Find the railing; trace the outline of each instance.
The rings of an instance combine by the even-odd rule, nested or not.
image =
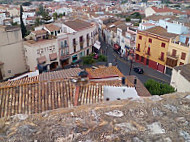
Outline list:
[[[169,52],[167,52],[167,57],[174,58],[174,59],[178,59],[179,57],[179,55],[173,55]]]
[[[150,52],[145,52],[147,53],[145,54],[150,56]]]

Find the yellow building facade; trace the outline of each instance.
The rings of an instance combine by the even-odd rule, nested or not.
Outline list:
[[[182,43],[178,41],[176,43],[176,40],[171,39],[169,43],[168,53],[167,54],[166,66],[166,70],[169,74],[171,70],[172,72],[172,68],[176,66],[182,65],[190,63],[190,46],[186,44]]]
[[[176,37],[176,35],[167,33],[167,32],[164,28],[160,27],[156,27],[143,31],[138,31],[138,33],[136,39],[136,49],[135,54],[136,52],[136,56],[135,58],[136,62],[139,62],[163,73],[165,72],[165,68],[167,57],[168,49],[171,37]]]

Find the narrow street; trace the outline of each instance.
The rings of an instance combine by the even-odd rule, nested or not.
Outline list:
[[[114,65],[118,64],[117,65],[120,71],[125,75],[129,75],[130,67],[130,61],[128,61],[123,58],[121,58],[119,54],[118,54],[114,51],[112,46],[102,41],[101,42],[101,49],[99,50],[103,50],[105,54],[106,52],[106,46],[107,48],[107,55],[108,63],[112,63]],[[131,71],[131,75],[135,75],[136,76],[144,83],[149,79],[153,79],[160,82],[167,83],[169,84],[170,82],[171,77],[165,74],[159,72],[139,63],[133,62],[133,67],[135,66],[142,67],[144,71],[144,74],[138,74],[132,70]],[[116,57],[117,59],[117,64],[115,61]]]

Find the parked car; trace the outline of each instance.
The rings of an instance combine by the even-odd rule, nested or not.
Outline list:
[[[134,72],[135,72],[139,74],[143,74],[144,72],[142,68],[140,67],[135,67],[133,68]]]

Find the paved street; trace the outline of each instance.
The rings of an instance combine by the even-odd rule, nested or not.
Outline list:
[[[107,46],[107,53],[108,59],[108,63],[113,63],[111,64],[116,65],[115,59],[117,58],[117,63],[118,67],[123,74],[125,75],[129,75],[130,67],[130,61],[127,61],[119,56],[119,54],[118,54],[114,51],[112,46],[105,43],[106,42],[101,42],[101,50],[103,50],[105,54],[106,48]],[[143,68],[144,72],[144,74],[138,74],[133,71],[133,68],[131,71],[131,75],[134,75],[138,77],[143,83],[147,81],[149,79],[153,79],[159,81],[159,82],[170,83],[170,77],[164,74],[152,69],[147,66],[135,62],[134,64],[133,62],[133,66],[138,66]]]

